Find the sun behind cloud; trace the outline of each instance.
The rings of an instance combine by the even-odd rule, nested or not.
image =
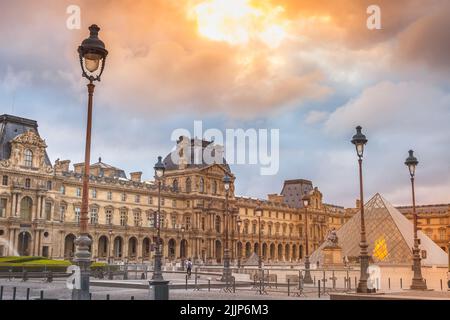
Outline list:
[[[232,45],[245,45],[253,41],[259,41],[270,47],[278,47],[286,36],[286,32],[287,20],[282,19],[281,14],[285,9],[281,6],[274,6],[264,1],[257,2],[248,0],[207,0],[194,3],[189,9],[188,16],[192,19],[196,20],[198,27],[198,33],[202,36],[211,40],[226,42]]]

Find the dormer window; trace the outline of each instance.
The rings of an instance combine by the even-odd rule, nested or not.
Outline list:
[[[24,155],[24,165],[27,167],[31,168],[33,164],[33,154],[31,150],[27,149],[26,148]]]

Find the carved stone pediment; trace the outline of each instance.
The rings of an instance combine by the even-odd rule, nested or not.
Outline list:
[[[26,145],[39,147],[42,148],[47,148],[47,146],[45,142],[46,141],[41,138],[40,138],[38,134],[33,131],[30,130],[26,132],[20,135],[19,135],[12,140],[12,143],[18,143]]]

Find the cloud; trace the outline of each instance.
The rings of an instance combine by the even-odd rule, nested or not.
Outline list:
[[[309,112],[305,120],[305,123],[310,124],[314,124],[319,123],[325,120],[329,117],[329,113],[328,112],[320,111],[316,111],[314,110]]]

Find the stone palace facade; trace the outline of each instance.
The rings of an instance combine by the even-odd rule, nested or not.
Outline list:
[[[225,192],[222,179],[226,172],[232,176],[233,184],[230,191],[229,206],[229,230],[231,255],[234,263],[240,256],[243,262],[261,247],[263,260],[266,264],[297,262],[305,257],[305,211],[300,200],[304,193],[311,193],[311,204],[308,210],[308,230],[310,253],[322,243],[329,230],[340,227],[358,210],[323,204],[321,192],[306,180],[296,180],[286,181],[281,194],[269,195],[267,201],[233,195],[235,178],[227,165],[205,165],[173,164],[169,155],[164,161],[167,169],[162,190],[161,211],[162,241],[165,260],[173,262],[188,258],[210,264],[221,263],[224,249],[225,211]],[[78,233],[81,201],[83,163],[71,166],[69,160],[57,160],[51,164],[46,151],[47,145],[39,135],[37,122],[4,114],[0,120],[0,256],[17,255],[43,256],[58,259],[70,259],[74,257],[74,241]],[[129,178],[123,170],[107,164],[100,160],[91,166],[89,213],[89,233],[93,241],[91,249],[93,260],[115,262],[146,262],[152,260],[156,233],[154,218],[158,203],[158,187],[153,181],[142,181],[142,172],[130,173]],[[259,244],[259,219],[255,215],[255,207],[262,206],[261,228],[262,240]],[[446,213],[439,216],[448,219],[449,210],[447,204]],[[203,148],[211,143],[202,140]],[[242,222],[239,229],[237,224],[238,216]]]

